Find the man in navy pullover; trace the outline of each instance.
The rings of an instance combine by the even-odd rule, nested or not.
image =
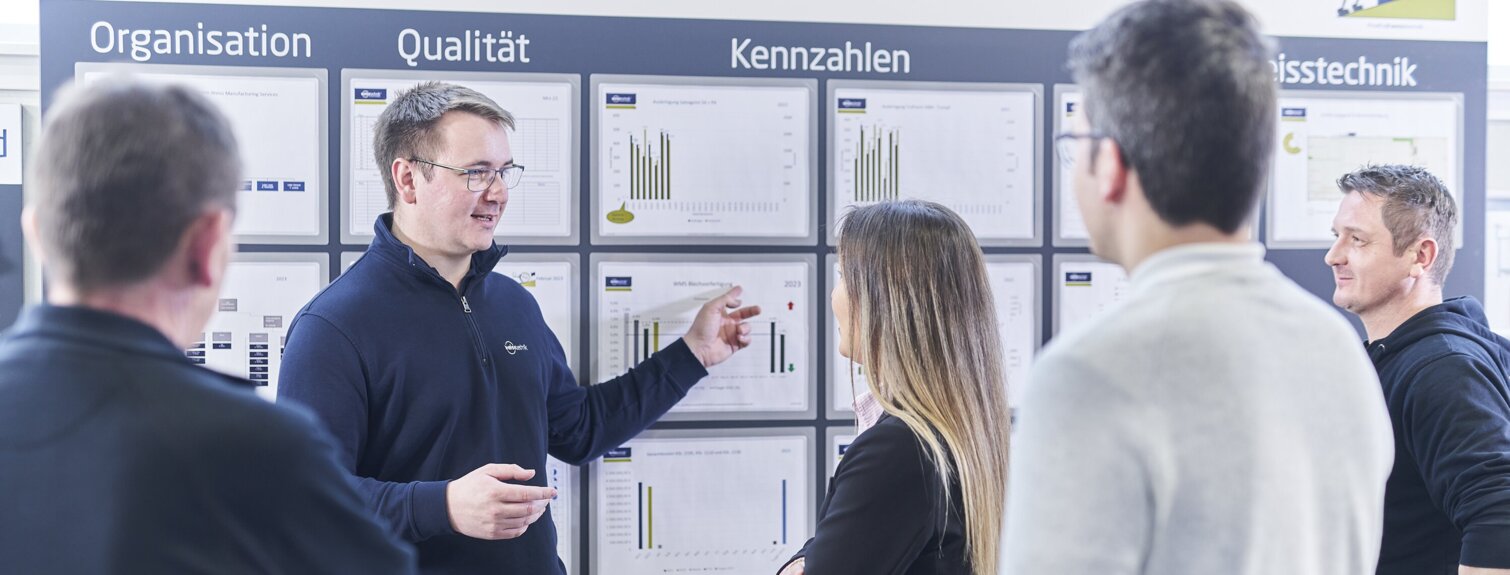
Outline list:
[[[578,386],[558,342],[528,291],[491,271],[507,251],[494,243],[495,226],[524,167],[514,164],[507,133],[514,119],[487,96],[460,86],[430,82],[397,96],[376,122],[374,146],[392,213],[378,217],[374,240],[363,257],[304,308],[291,325],[280,376],[279,396],[312,407],[339,440],[344,464],[356,477],[369,505],[403,538],[416,544],[422,573],[564,573],[556,554],[557,535],[546,508],[554,493],[541,473],[548,453],[570,464],[583,464],[638,434],[672,407],[707,371],[749,343],[749,326],[741,321],[760,313],[757,307],[740,308],[738,286],[702,307],[687,335],[618,378],[588,388]]]
[[[1367,350],[1378,371],[1395,432],[1396,459],[1385,493],[1384,529],[1378,573],[1384,575],[1510,574],[1510,387],[1506,379],[1510,361],[1510,341],[1491,332],[1481,305],[1469,296],[1443,301],[1442,285],[1452,266],[1457,215],[1454,199],[1438,179],[1419,167],[1389,165],[1368,167],[1342,177],[1338,183],[1345,195],[1332,229],[1338,238],[1326,256],[1337,284],[1333,302],[1358,315],[1367,329]]]

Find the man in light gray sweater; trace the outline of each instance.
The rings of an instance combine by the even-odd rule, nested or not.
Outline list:
[[[1070,65],[1084,96],[1083,113],[1058,142],[1076,162],[1072,186],[1087,223],[1094,253],[1131,271],[1132,293],[1122,304],[1052,341],[1031,372],[1013,446],[1001,572],[1013,575],[1214,574],[1363,575],[1372,573],[1378,558],[1384,486],[1394,457],[1390,424],[1376,377],[1354,331],[1337,312],[1264,262],[1264,249],[1250,241],[1247,229],[1272,156],[1276,102],[1268,44],[1245,9],[1225,0],[1148,0],[1127,6],[1072,43]]]

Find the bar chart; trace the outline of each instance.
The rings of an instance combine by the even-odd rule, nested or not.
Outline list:
[[[829,159],[832,194],[831,223],[836,224],[849,207],[904,197],[938,202],[960,214],[982,240],[1030,240],[1036,237],[1037,181],[1035,169],[1038,95],[1028,89],[998,85],[938,84],[921,87],[900,83],[830,81],[829,89],[832,129]]]
[[[782,238],[805,237],[809,232],[813,189],[811,88],[801,85],[745,85],[602,81],[595,86],[596,162],[594,184],[597,233],[608,238],[707,236]]]
[[[853,160],[853,201],[858,202],[873,202],[898,199],[900,187],[899,176],[900,138],[899,129],[869,128],[861,124],[858,141]]]
[[[709,370],[709,376],[692,388],[671,413],[702,412],[784,412],[809,410],[808,391],[812,376],[809,358],[810,281],[811,265],[802,261],[753,261],[742,263],[706,261],[646,261],[604,261],[597,264],[596,378],[600,382],[627,371],[676,341],[688,331],[701,305],[735,285],[744,287],[743,306],[758,305],[762,314],[748,321],[752,344]]]
[[[671,200],[671,136],[663,130],[654,141],[644,133],[637,140],[634,135],[629,136],[630,157],[630,200]]]
[[[802,436],[708,436],[679,438],[641,437],[610,451],[596,464],[594,494],[596,571],[630,575],[687,572],[766,573],[780,566],[809,537],[809,440]]]

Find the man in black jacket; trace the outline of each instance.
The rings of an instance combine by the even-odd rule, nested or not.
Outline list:
[[[1510,361],[1510,341],[1491,332],[1480,303],[1469,296],[1443,300],[1442,287],[1453,262],[1457,210],[1452,196],[1435,176],[1418,167],[1386,165],[1368,167],[1342,177],[1337,184],[1345,194],[1332,228],[1338,238],[1325,257],[1337,283],[1333,302],[1360,317],[1368,334],[1367,348],[1382,383],[1394,429],[1397,458],[1385,492],[1384,531],[1378,573],[1384,575],[1510,574],[1510,389],[1505,378]]]
[[[23,229],[46,269],[49,303],[30,308],[0,343],[0,572],[24,573],[412,573],[414,555],[375,522],[336,461],[333,444],[306,413],[274,406],[254,396],[251,384],[192,365],[181,350],[198,336],[215,308],[232,246],[231,231],[241,167],[229,125],[207,100],[183,87],[155,87],[114,77],[84,89],[65,89],[49,110],[33,173],[37,200],[25,212]]]

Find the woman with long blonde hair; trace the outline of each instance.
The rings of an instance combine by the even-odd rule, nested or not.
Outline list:
[[[982,254],[971,230],[957,214],[938,204],[918,200],[875,204],[850,211],[840,225],[838,256],[840,276],[831,299],[840,334],[837,346],[841,354],[864,366],[866,389],[857,394],[856,407],[860,432],[832,477],[814,537],[781,571],[779,575],[902,574],[996,575],[1004,502],[1010,421],[995,309]]]

